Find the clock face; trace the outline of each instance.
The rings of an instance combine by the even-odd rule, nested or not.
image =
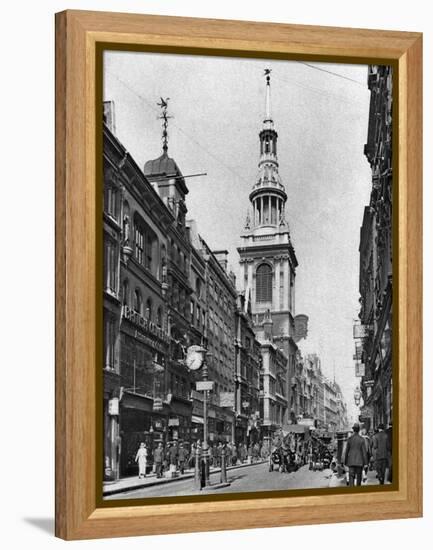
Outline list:
[[[197,349],[196,349],[192,346],[188,350],[187,356],[186,359],[186,364],[189,369],[194,371],[200,369],[203,363],[203,353]]]

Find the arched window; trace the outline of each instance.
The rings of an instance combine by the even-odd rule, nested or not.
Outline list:
[[[123,283],[122,291],[122,295],[123,305],[127,306],[129,303],[129,284],[127,279],[125,279]]]
[[[157,314],[157,326],[160,328],[162,328],[163,322],[163,317],[162,308],[160,307],[158,307]]]
[[[145,314],[147,319],[150,320],[152,319],[152,301],[149,297],[146,302],[146,309]]]
[[[262,264],[257,268],[256,275],[256,302],[272,302],[272,270],[270,266],[266,264]]]
[[[142,300],[141,293],[139,289],[136,289],[134,293],[134,305],[133,303],[134,311],[135,311],[140,314],[141,314]]]

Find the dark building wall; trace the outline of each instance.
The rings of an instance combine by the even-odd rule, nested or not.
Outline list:
[[[366,327],[363,342],[362,359],[365,366],[365,375],[360,383],[364,404],[361,414],[361,419],[372,428],[381,423],[387,424],[392,423],[392,299],[392,125],[393,81],[392,68],[385,66],[369,66],[368,85],[371,94],[368,136],[364,151],[372,172],[372,185],[369,204],[365,212],[360,238],[360,300],[361,306],[359,317],[362,325]]]

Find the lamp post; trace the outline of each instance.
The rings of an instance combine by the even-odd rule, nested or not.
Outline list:
[[[208,390],[203,388],[203,440],[203,457],[205,472],[205,486],[209,484],[209,458],[208,435]],[[202,375],[202,382],[208,382],[208,373],[207,362],[204,356],[203,360]],[[206,356],[208,355],[205,351],[203,347]]]
[[[196,383],[196,389],[203,392],[203,443],[201,456],[203,461],[204,471],[204,486],[209,485],[209,459],[208,436],[208,393],[212,388],[213,382],[208,380],[208,369],[206,360],[206,356],[209,356],[206,349],[197,345],[193,345],[188,348],[185,363],[188,368],[193,371],[198,370],[202,367],[202,380]]]

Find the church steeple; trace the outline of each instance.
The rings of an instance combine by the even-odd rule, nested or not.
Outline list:
[[[259,169],[255,184],[250,194],[250,199],[253,209],[252,229],[264,226],[273,226],[282,227],[285,223],[285,204],[287,196],[278,171],[277,144],[278,135],[274,127],[274,122],[271,113],[271,69],[265,69],[264,74],[266,78],[266,89],[265,112],[262,128],[259,134],[260,152],[260,156],[258,166]]]

